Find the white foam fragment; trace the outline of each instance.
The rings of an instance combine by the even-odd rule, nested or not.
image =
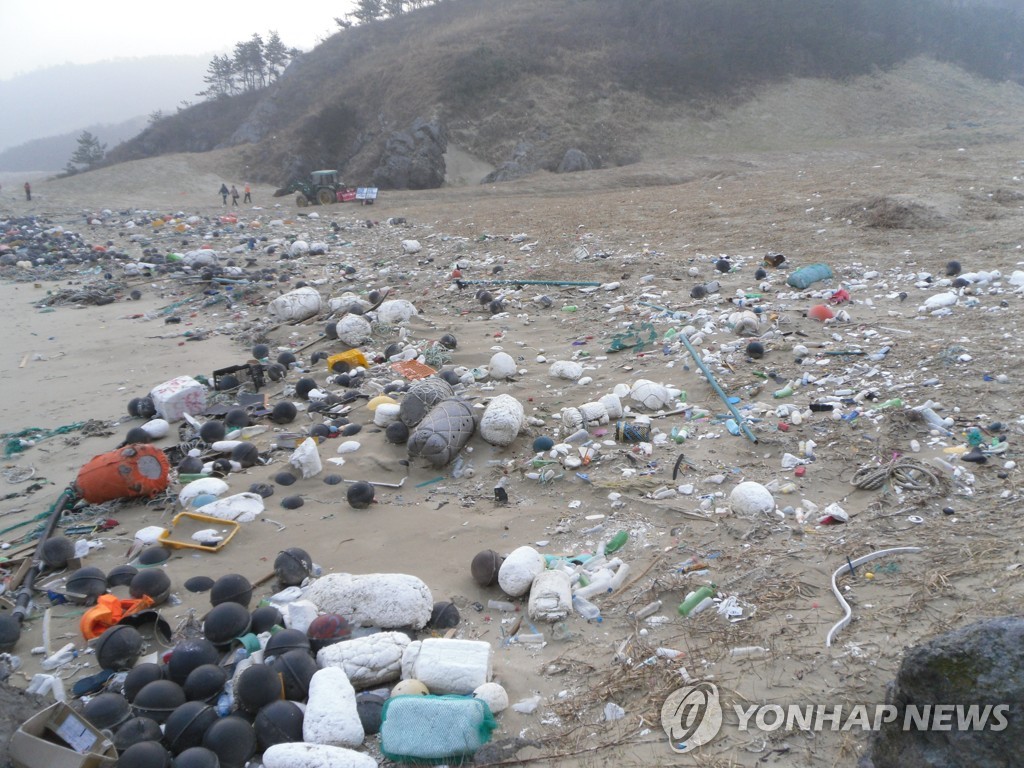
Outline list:
[[[303,738],[305,742],[343,747],[356,747],[362,744],[365,734],[357,709],[355,691],[343,668],[331,666],[320,669],[311,677],[307,703],[303,723]]]
[[[368,688],[392,682],[400,677],[402,657],[405,649],[410,643],[409,637],[403,632],[383,632],[340,642],[322,648],[317,655],[317,663],[324,668],[333,666],[342,668],[353,686],[359,689]]]
[[[405,574],[367,574],[355,575],[343,573],[333,573],[320,578],[305,590],[304,596],[318,605],[323,612],[337,613],[347,617],[354,624],[364,626],[374,626],[386,629],[410,627],[421,630],[429,620],[433,605],[432,595],[426,584],[417,577]]]
[[[302,742],[293,742],[274,745],[264,751],[262,761],[266,768],[377,768],[377,762],[372,756],[346,748]]]
[[[424,683],[432,694],[470,694],[482,684],[490,680],[493,650],[490,643],[482,641],[436,638],[428,638],[422,641],[411,642],[402,654],[402,679],[417,679]]]

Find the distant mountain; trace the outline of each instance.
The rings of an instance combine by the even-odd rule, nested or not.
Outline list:
[[[60,65],[0,81],[0,102],[3,106],[4,119],[0,123],[0,151],[29,141],[75,131],[77,135],[85,126],[114,124],[158,111],[172,112],[184,102],[197,101],[196,94],[204,88],[203,79],[212,56],[159,56],[129,59],[117,59],[86,65]]]
[[[63,170],[78,146],[77,140],[83,131],[89,131],[110,149],[135,136],[144,129],[150,118],[144,114],[119,123],[87,125],[73,131],[30,141],[0,152],[0,172],[38,171],[56,173]]]

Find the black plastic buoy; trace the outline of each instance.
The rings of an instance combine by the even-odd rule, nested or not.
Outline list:
[[[304,701],[308,698],[310,681],[318,669],[317,663],[307,650],[295,649],[275,657],[268,662],[268,666],[279,674],[284,686],[284,698],[294,701]]]
[[[167,678],[183,685],[191,671],[204,664],[215,664],[219,662],[221,654],[209,639],[203,638],[194,638],[184,640],[175,645],[167,665]]]
[[[118,768],[169,768],[172,761],[172,755],[158,740],[148,740],[135,743],[118,756],[117,764]]]
[[[101,730],[107,729],[114,730],[131,717],[131,706],[126,698],[120,694],[109,692],[105,692],[92,697],[88,703],[82,708],[82,714],[92,725]]]
[[[249,611],[243,606],[235,602],[224,602],[213,607],[206,616],[203,627],[205,637],[216,646],[224,646],[229,644],[235,639],[247,633],[251,623],[251,617]]]
[[[431,629],[439,630],[444,629],[449,629],[458,626],[461,620],[461,617],[457,607],[452,602],[446,601],[435,602],[432,611],[431,616],[426,626]]]
[[[284,627],[284,620],[280,610],[270,604],[265,606],[261,606],[252,611],[250,631],[256,635],[269,631],[275,626]]]
[[[109,627],[97,638],[92,643],[98,665],[104,670],[121,671],[131,670],[134,666],[141,654],[143,642],[142,635],[134,627],[124,624],[116,624]]]
[[[497,583],[499,570],[504,561],[503,557],[493,550],[485,550],[478,553],[473,559],[471,565],[471,571],[473,579],[479,586],[486,587],[492,586]]]
[[[241,672],[234,686],[236,700],[240,709],[245,712],[254,715],[262,708],[272,702],[285,698],[285,690],[280,672],[267,664],[253,664]]]
[[[134,713],[139,716],[149,717],[162,724],[174,710],[186,701],[184,692],[180,685],[170,680],[156,680],[145,685],[134,698],[132,705]]]
[[[210,592],[210,599],[211,605],[215,606],[228,601],[234,602],[248,608],[252,598],[253,588],[249,580],[241,574],[231,573],[220,577],[215,582]]]
[[[164,740],[175,754],[179,754],[189,749],[201,746],[206,732],[219,718],[216,709],[212,706],[201,701],[187,701],[176,708],[167,718],[164,727]]]
[[[146,717],[132,717],[117,729],[113,741],[115,748],[121,753],[134,744],[144,741],[158,741],[163,738],[163,734],[158,723],[150,718]]]
[[[75,554],[75,547],[74,542],[62,535],[54,535],[44,541],[41,546],[40,557],[44,565],[48,568],[58,570],[65,568]]]
[[[255,753],[257,743],[254,729],[246,720],[234,715],[229,715],[212,724],[204,735],[203,746],[213,751],[219,759],[221,768],[242,768]]]
[[[362,481],[351,484],[346,494],[349,505],[355,509],[366,509],[373,503],[375,494],[374,486],[367,482]]]
[[[356,698],[357,712],[366,735],[373,735],[379,733],[383,718],[383,707],[385,703],[385,699],[379,695],[369,692],[358,693]]]
[[[140,571],[131,581],[129,585],[129,592],[132,598],[137,599],[147,596],[157,605],[163,603],[169,595],[171,590],[171,579],[163,569],[157,568],[151,568]]]
[[[280,401],[274,407],[270,415],[270,420],[278,424],[284,424],[291,423],[297,417],[297,408],[291,401]]]
[[[135,666],[127,673],[123,685],[124,694],[129,702],[133,701],[140,690],[149,683],[158,680],[164,679],[164,669],[161,665],[151,662],[146,662]]]
[[[203,664],[190,672],[183,686],[186,697],[189,701],[197,701],[210,702],[219,695],[227,681],[227,673],[224,668],[216,664]]]
[[[226,432],[225,426],[223,422],[218,420],[211,420],[202,424],[199,431],[199,436],[205,443],[210,444],[224,439]]]
[[[220,762],[217,754],[211,750],[201,746],[187,749],[176,756],[173,763],[173,768],[220,768]]]
[[[284,586],[298,586],[312,574],[312,560],[310,556],[305,550],[298,548],[288,548],[277,555],[274,562],[274,572],[279,582]]]
[[[138,574],[138,568],[129,564],[125,564],[116,566],[107,573],[107,582],[109,587],[128,586],[133,578]]]
[[[272,635],[267,642],[264,648],[264,658],[268,660],[276,656],[282,655],[293,650],[301,650],[308,654],[312,653],[310,641],[304,632],[296,629],[284,629]]]
[[[304,717],[302,709],[293,701],[283,699],[266,704],[257,714],[254,723],[259,749],[263,751],[277,744],[299,742],[303,741],[302,729]]]

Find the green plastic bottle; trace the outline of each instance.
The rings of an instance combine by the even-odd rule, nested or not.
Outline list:
[[[628,541],[629,535],[627,530],[620,530],[609,540],[604,549],[605,555],[610,554],[620,549]]]
[[[678,610],[679,614],[683,616],[689,616],[692,610],[707,598],[714,596],[717,587],[713,584],[703,586],[696,590],[691,596],[686,599],[679,605]]]

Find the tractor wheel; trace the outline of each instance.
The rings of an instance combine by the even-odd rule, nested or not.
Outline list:
[[[301,208],[306,207],[309,203],[305,195],[300,193],[296,198],[296,205]]]
[[[322,205],[328,205],[336,202],[336,195],[333,190],[326,188],[322,188],[317,193],[317,200]]]

